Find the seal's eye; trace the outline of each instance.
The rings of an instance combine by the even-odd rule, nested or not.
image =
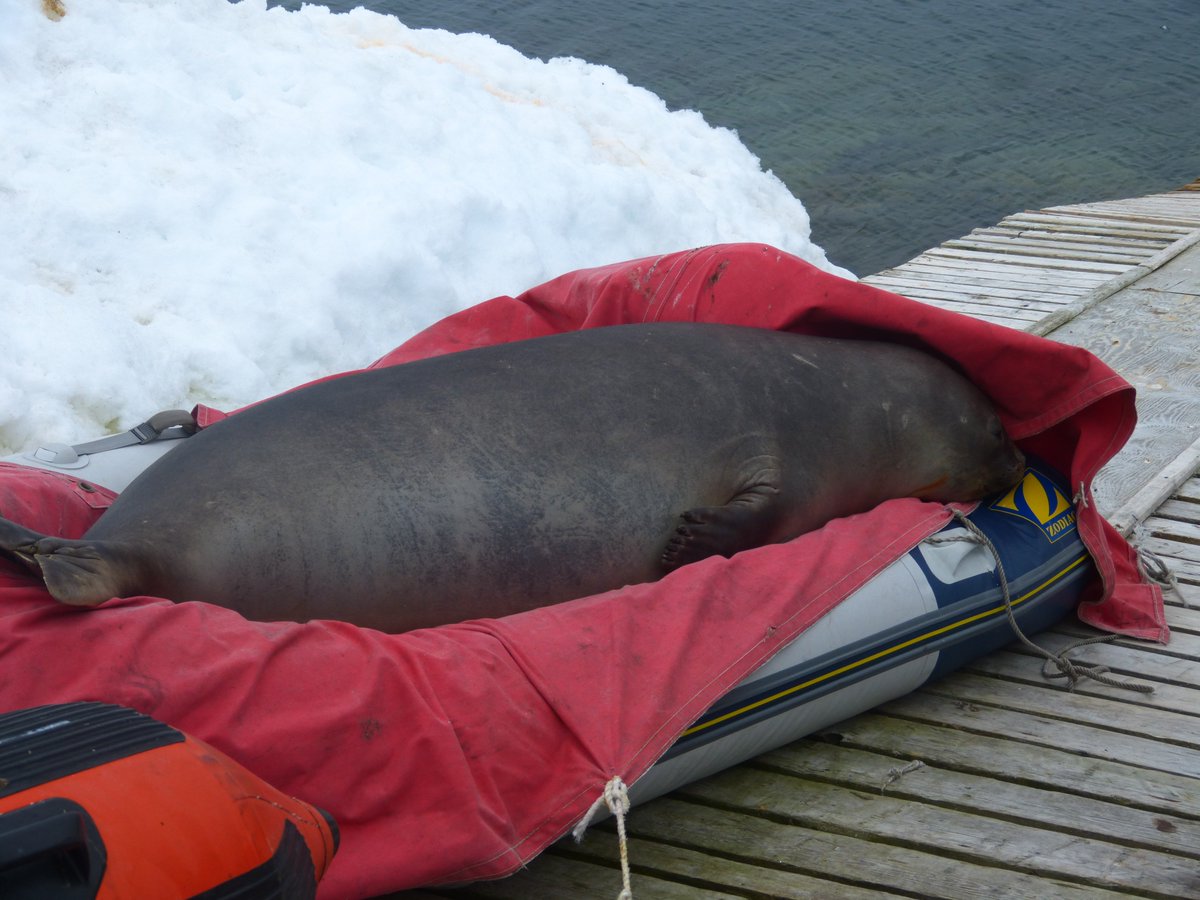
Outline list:
[[[989,418],[988,429],[989,434],[998,440],[1004,436],[1003,426],[998,417],[993,416]]]

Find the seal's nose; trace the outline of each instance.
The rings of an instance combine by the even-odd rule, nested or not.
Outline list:
[[[997,490],[1006,490],[1017,484],[1024,476],[1027,461],[1024,453],[1013,444],[1010,449],[1012,458],[1009,466],[1005,469],[1004,482]]]

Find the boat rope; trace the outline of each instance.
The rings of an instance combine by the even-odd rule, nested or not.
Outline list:
[[[972,540],[985,546],[994,558],[1006,613],[1010,626],[1023,645],[1044,659],[1042,674],[1047,679],[1064,678],[1068,679],[1068,690],[1073,691],[1077,683],[1084,677],[1110,686],[1142,693],[1153,693],[1153,686],[1124,680],[1108,674],[1108,667],[1079,662],[1069,659],[1069,654],[1080,647],[1114,640],[1118,635],[1110,634],[1087,638],[1073,642],[1055,654],[1038,645],[1025,635],[1015,617],[1008,580],[998,550],[988,536],[962,512],[953,509],[954,516],[967,530],[970,536],[960,536],[942,539]],[[1049,671],[1052,664],[1058,671]]]
[[[571,832],[576,842],[581,841],[594,816],[605,806],[616,819],[623,887],[616,900],[633,900],[625,823],[625,817],[631,807],[626,785],[619,776],[613,776],[606,785],[602,793],[592,805],[584,817]]]
[[[1177,577],[1165,561],[1154,552],[1142,546],[1136,546],[1138,570],[1145,580],[1155,582],[1172,591],[1177,595],[1184,606],[1190,608],[1190,604],[1181,590]]]
[[[1083,481],[1081,481],[1077,492],[1073,498],[1072,498],[1075,505],[1088,508],[1089,504],[1087,492]]]
[[[903,767],[895,767],[891,768],[880,786],[880,793],[884,794],[886,789],[909,773],[916,771],[925,766],[924,762],[918,759],[911,761]]]

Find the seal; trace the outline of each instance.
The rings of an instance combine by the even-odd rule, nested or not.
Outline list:
[[[1007,488],[1018,481],[1025,463],[986,397],[946,363],[897,344],[822,338],[745,327],[687,323],[608,326],[478,349],[320,382],[257,404],[192,436],[137,477],[80,541],[43,536],[5,520],[0,523],[0,548],[40,571],[53,597],[76,606],[141,594],[224,605],[256,620],[338,619],[391,632],[510,613],[662,577],[681,565],[792,538],[896,496],[967,502]]]

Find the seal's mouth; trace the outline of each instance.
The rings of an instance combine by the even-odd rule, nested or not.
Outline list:
[[[934,481],[921,486],[917,488],[913,491],[912,496],[920,498],[925,498],[935,496],[949,481],[949,477],[944,475]]]
[[[989,489],[983,492],[985,496],[989,494],[1005,492],[1019,483],[1024,477],[1027,461],[1024,453],[1013,444],[1010,453],[1011,459],[996,477],[995,482]]]

